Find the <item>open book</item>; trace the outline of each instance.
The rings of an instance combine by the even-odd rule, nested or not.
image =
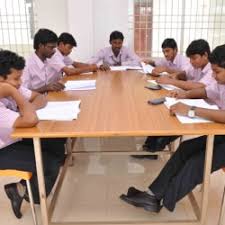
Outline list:
[[[77,101],[52,101],[48,102],[46,106],[43,108],[36,111],[37,115],[39,120],[53,120],[66,121],[70,121],[76,119],[77,119],[80,110],[79,106],[81,101],[79,100]]]
[[[164,104],[166,105],[168,109],[173,105],[179,102],[186,104],[190,106],[194,106],[208,109],[212,109],[217,110],[218,108],[219,107],[215,105],[211,105],[207,103],[207,102],[202,99],[178,99],[167,97],[166,96],[166,100]],[[205,123],[212,122],[212,121],[199,117],[189,118],[191,117],[186,116],[182,116],[178,114],[176,115],[178,119],[181,123]]]

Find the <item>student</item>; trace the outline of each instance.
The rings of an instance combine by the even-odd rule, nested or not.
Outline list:
[[[126,47],[123,46],[123,43],[124,37],[122,33],[118,31],[114,31],[110,34],[110,38],[109,42],[111,46],[112,47],[107,47],[100,50],[97,54],[97,55],[92,58],[89,62],[89,63],[94,64],[100,64],[99,69],[102,70],[110,70],[110,66],[140,66],[140,63],[141,59],[134,53]]]
[[[178,49],[177,44],[175,40],[171,38],[168,38],[163,41],[161,48],[165,58],[162,58],[154,61],[152,60],[146,60],[145,62],[155,67],[152,72],[153,75],[158,75],[163,72],[167,72],[167,73],[171,74],[171,76],[175,78],[175,77],[180,76],[182,80],[182,76],[185,76],[185,72],[190,65],[190,62],[187,57],[184,56],[178,53]]]
[[[203,87],[210,83],[212,79],[211,75],[212,73],[211,66],[208,60],[208,57],[210,53],[210,48],[208,42],[202,39],[198,39],[191,42],[186,51],[186,55],[190,58],[190,61],[191,65],[186,69],[186,73],[181,76],[183,77],[181,78],[186,80],[185,81],[181,80],[179,76],[174,79],[168,76],[163,76],[157,79],[158,84],[170,84],[185,90],[191,90],[191,89]]]
[[[68,55],[70,54],[73,48],[77,46],[77,44],[74,38],[71,34],[67,33],[63,33],[59,36],[58,41],[58,45],[53,56],[47,60],[49,68],[49,72],[51,77],[55,77],[62,76],[62,73],[65,73],[67,75],[73,75],[80,74],[86,72],[95,72],[97,69],[97,65],[93,64],[86,64],[78,62],[73,61]]]
[[[200,39],[191,42],[186,51],[186,55],[190,58],[191,65],[186,73],[186,77],[187,81],[172,79],[166,76],[161,77],[156,81],[163,84],[171,84],[185,90],[191,90],[197,88],[203,88],[210,84],[216,82],[212,75],[212,71],[211,66],[209,62],[208,57],[210,53],[210,48],[208,42],[202,39]],[[143,146],[143,150],[152,152],[162,150],[171,142],[175,140],[179,136],[172,136],[164,137],[166,136],[154,137],[149,136],[146,140]],[[139,156],[135,156],[136,158]]]
[[[47,62],[46,58],[51,58],[55,52],[56,45],[58,40],[57,36],[53,31],[46,29],[41,29],[34,35],[34,46],[35,52],[30,56],[26,62],[26,66],[24,70],[22,79],[23,81],[23,86],[31,90],[36,91],[40,93],[51,91],[59,91],[64,88],[64,84],[59,80],[62,78],[62,74],[58,73],[59,74],[50,74],[48,70]]]
[[[28,139],[12,139],[11,134],[14,128],[18,128],[33,127],[38,123],[38,119],[35,110],[46,105],[46,100],[44,96],[29,90],[21,86],[21,77],[25,64],[25,60],[21,57],[14,53],[6,50],[0,50],[0,124],[1,128],[0,135],[0,169],[11,169],[22,170],[32,172],[31,186],[35,203],[39,203],[39,195],[34,152],[32,140]],[[44,176],[46,188],[46,194],[49,195],[58,175],[60,166],[63,162],[64,158],[64,140],[58,139],[42,139],[41,143],[43,152]],[[22,216],[20,210],[23,199],[29,201],[25,179],[20,181],[21,182],[8,184],[4,186],[7,195],[11,202],[13,211],[17,218],[21,218]]]
[[[183,142],[169,160],[156,178],[148,188],[147,191],[140,191],[132,187],[128,189],[128,193],[125,195],[121,195],[121,199],[132,205],[139,207],[142,207],[148,211],[159,212],[162,206],[173,212],[177,202],[185,196],[203,181],[203,177],[205,156],[206,136],[202,136],[197,138]],[[225,45],[222,45],[215,48],[209,58],[209,59],[212,64],[213,73],[217,82],[205,88],[201,88],[201,96],[214,101],[219,106],[220,110],[214,110],[197,107],[193,107],[180,103],[171,106],[170,111],[173,116],[176,113],[186,116],[188,115],[192,117],[197,116],[212,120],[221,123],[225,123],[225,49]],[[212,172],[216,171],[225,166],[225,136],[221,136],[215,136],[213,153],[212,168]]]

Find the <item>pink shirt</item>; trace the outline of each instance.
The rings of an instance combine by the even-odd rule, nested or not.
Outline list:
[[[62,55],[62,53],[56,48],[54,55],[51,58],[47,59],[48,67],[49,67],[48,71],[50,76],[52,77],[56,77],[60,79],[62,76],[62,69],[67,66],[71,66],[73,64],[73,60],[70,57]]]
[[[109,66],[114,66],[118,64],[119,63],[124,66],[140,66],[141,59],[134,53],[126,47],[123,46],[120,51],[120,52],[116,58],[113,52],[111,47],[107,47],[102,49],[98,52],[96,56],[92,57],[90,61],[87,63],[94,64],[99,64],[97,65],[105,64]]]
[[[50,74],[49,68],[47,65],[47,60],[44,61],[44,62],[35,54],[37,53],[33,53],[26,61],[26,65],[22,76],[23,86],[31,90],[36,90],[34,89],[40,88],[50,83],[58,81],[62,76],[62,74],[58,74],[58,76],[53,76],[56,74]]]
[[[186,73],[187,80],[190,80],[195,82],[199,82],[205,84],[205,86],[209,85],[210,83],[215,81],[215,80],[212,75],[213,73],[212,69],[211,68],[211,64],[209,63],[202,69],[204,70],[199,69],[195,69],[191,64]]]
[[[207,98],[218,106],[220,109],[225,110],[225,86],[224,84],[220,84],[215,81],[216,82],[213,82],[205,88],[207,94]]]
[[[173,62],[165,59],[166,58],[163,58],[155,60],[155,65],[158,66],[162,66],[177,70],[184,71],[185,71],[189,68],[190,64],[190,60],[186,57],[180,54],[177,54],[174,59]]]
[[[0,134],[0,149],[1,149],[7,146],[20,140],[21,139],[13,139],[11,138],[11,134],[13,130],[13,126],[16,120],[20,115],[17,111],[17,106],[15,101],[10,97],[6,98],[4,98],[0,99],[0,127],[1,125]],[[20,87],[19,91],[28,101],[31,97],[32,92],[26,88]]]

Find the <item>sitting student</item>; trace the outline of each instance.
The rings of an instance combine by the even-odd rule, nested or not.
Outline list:
[[[158,84],[170,84],[185,90],[189,90],[191,89],[203,87],[211,82],[212,77],[211,76],[212,72],[210,63],[208,61],[208,56],[210,53],[210,48],[208,42],[202,39],[197,40],[191,42],[191,43],[186,50],[186,54],[190,59],[191,65],[186,70],[185,77],[181,77],[186,79],[184,80],[186,81],[180,80],[179,75],[176,80],[168,76],[163,76],[157,79]]]
[[[62,76],[62,73],[65,73],[67,75],[71,75],[80,74],[84,72],[93,72],[97,70],[97,65],[93,64],[86,64],[78,62],[73,61],[68,55],[70,54],[73,48],[77,46],[77,44],[74,38],[71,34],[67,33],[63,33],[59,36],[58,41],[58,45],[54,54],[51,58],[47,59],[48,64],[49,68],[49,73],[51,77],[55,77]]]
[[[97,54],[97,55],[92,58],[89,62],[89,63],[94,64],[102,63],[99,68],[101,70],[110,70],[110,66],[140,66],[140,63],[141,59],[127,48],[123,46],[123,43],[124,37],[122,33],[118,31],[114,31],[110,34],[110,38],[109,42],[111,45],[111,47],[107,47],[100,50]]]
[[[159,59],[154,61],[152,60],[146,60],[145,62],[155,67],[152,72],[153,75],[159,75],[159,73],[166,72],[170,74],[174,78],[179,76],[181,80],[183,75],[184,76],[185,76],[185,72],[190,65],[188,58],[180,54],[178,54],[178,49],[177,44],[175,40],[171,38],[168,38],[163,41],[161,48],[162,46],[162,51],[165,57],[166,58]]]
[[[162,206],[166,207],[168,210],[173,211],[177,202],[185,196],[203,181],[203,176],[205,156],[206,136],[202,136],[197,138],[181,143],[176,152],[172,156],[161,171],[157,178],[152,183],[148,188],[146,192],[140,191],[132,187],[128,191],[127,195],[121,195],[121,199],[134,206],[142,207],[147,210],[155,212],[159,212]],[[206,97],[214,102],[219,106],[220,110],[213,110],[196,107],[195,109],[187,105],[180,103],[171,106],[170,111],[173,115],[176,113],[187,116],[188,115],[201,117],[221,123],[225,123],[225,49],[225,45],[222,45],[215,48],[209,58],[210,63],[211,61],[213,73],[217,82],[213,84],[201,89],[201,97]],[[216,171],[225,166],[225,155],[224,151],[225,147],[225,136],[221,136],[215,136],[213,153],[212,168],[212,172]]]
[[[64,84],[59,80],[62,78],[62,74],[52,74],[53,76],[49,73],[49,69],[47,65],[47,58],[51,58],[55,52],[56,47],[58,38],[56,34],[50,30],[46,29],[41,29],[34,35],[34,46],[35,52],[30,56],[26,62],[26,66],[24,70],[22,78],[23,82],[23,86],[31,90],[36,91],[42,93],[50,91],[59,91],[64,88]]]
[[[166,76],[161,77],[158,79],[158,83],[171,84],[181,88],[185,90],[189,90],[203,87],[207,86],[213,82],[216,82],[212,75],[212,71],[211,66],[208,59],[208,55],[210,54],[210,48],[207,41],[200,39],[192,42],[188,47],[186,51],[187,56],[191,58],[190,59],[191,65],[186,74],[187,81],[183,81],[170,78]],[[143,150],[150,151],[155,151],[162,150],[171,142],[175,140],[179,136],[169,136],[167,137],[163,136],[158,137],[148,137],[145,142],[143,146]]]
[[[1,127],[0,138],[0,169],[12,169],[32,172],[31,186],[35,203],[39,203],[39,195],[34,152],[32,140],[28,139],[23,140],[19,139],[12,139],[11,134],[14,128],[34,127],[38,123],[38,119],[35,110],[46,105],[46,100],[43,95],[29,90],[21,86],[21,77],[25,64],[25,60],[21,57],[14,53],[6,50],[0,50],[0,123]],[[46,188],[46,194],[49,195],[58,175],[60,166],[63,162],[64,158],[64,146],[65,140],[61,139],[42,139],[41,143],[43,152],[44,176]],[[5,191],[9,199],[10,199],[13,211],[17,218],[21,218],[22,216],[20,210],[23,199],[29,201],[25,179],[19,182],[5,185]]]

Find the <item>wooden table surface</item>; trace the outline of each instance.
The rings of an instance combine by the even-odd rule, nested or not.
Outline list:
[[[13,137],[22,137],[26,138],[39,137],[88,137],[121,136],[135,136],[158,135],[181,135],[221,134],[225,134],[225,125],[216,123],[194,124],[182,124],[174,117],[169,115],[169,111],[164,104],[153,106],[147,104],[147,100],[157,98],[166,94],[166,90],[154,91],[144,88],[147,83],[146,80],[150,78],[136,71],[127,71],[123,72],[99,72],[92,75],[82,75],[69,77],[70,80],[96,79],[96,90],[82,91],[70,91],[66,92],[50,93],[48,97],[50,101],[57,100],[81,100],[80,113],[77,120],[71,121],[40,121],[36,128],[28,128],[16,129],[13,133]]]

